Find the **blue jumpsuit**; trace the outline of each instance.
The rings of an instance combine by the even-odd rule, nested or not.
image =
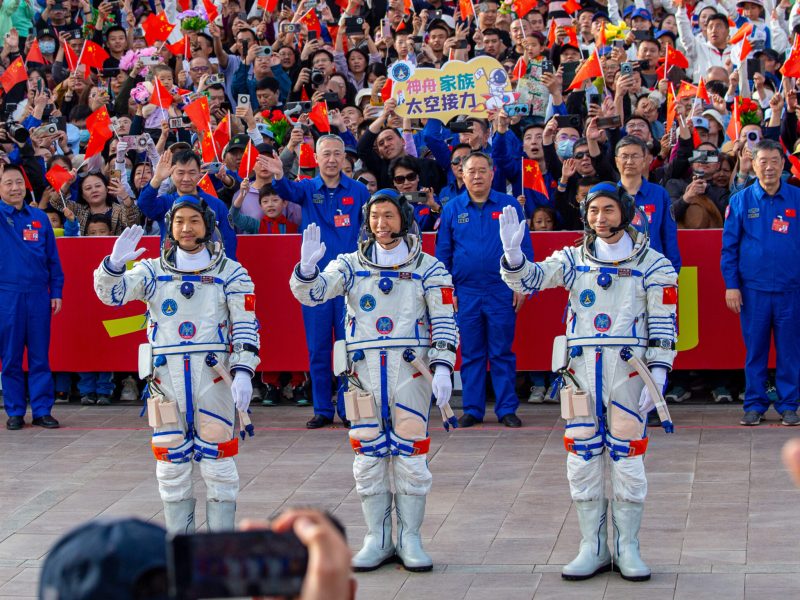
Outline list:
[[[498,420],[511,413],[515,413],[519,403],[515,390],[516,359],[511,349],[515,332],[516,315],[513,306],[513,293],[500,278],[499,262],[503,252],[499,231],[499,217],[505,206],[514,206],[520,219],[524,219],[522,209],[517,200],[508,195],[492,190],[485,205],[481,208],[472,202],[467,192],[450,200],[444,207],[437,236],[436,256],[452,275],[458,303],[457,320],[461,337],[463,400],[464,412],[482,421],[486,409],[485,384],[487,361],[490,365],[492,381],[496,399],[495,412]],[[529,234],[522,239],[522,250],[527,259],[533,261],[533,250]]]
[[[164,217],[175,201],[182,194],[172,193],[159,196],[158,191],[151,184],[143,186],[137,199],[137,205],[144,216],[157,222],[160,227],[162,242],[166,233],[164,222]],[[217,224],[220,234],[223,238],[225,253],[228,258],[236,260],[237,237],[228,217],[228,207],[218,198],[210,195],[198,188],[197,196],[204,200],[215,213]]]
[[[776,196],[769,196],[757,182],[731,197],[728,214],[724,225],[721,267],[726,289],[739,289],[742,295],[741,324],[746,349],[745,370],[746,379],[744,411],[755,411],[763,415],[770,403],[766,394],[767,373],[770,338],[774,335],[777,359],[776,384],[778,399],[775,408],[779,413],[798,409],[798,388],[800,382],[800,284],[800,226],[797,215],[800,210],[800,189],[782,182]]]
[[[0,323],[0,359],[2,363],[2,381],[5,409],[9,416],[24,416],[26,409],[26,396],[30,397],[32,417],[37,418],[50,414],[54,401],[54,391],[48,356],[50,339],[51,299],[61,299],[64,279],[52,227],[46,213],[39,209],[24,205],[20,211],[5,202],[0,201],[0,292],[0,305],[2,312]],[[28,386],[27,395],[22,367],[23,352],[28,349]]]
[[[334,190],[326,187],[321,177],[292,182],[284,178],[273,181],[273,187],[281,198],[300,205],[302,209],[301,233],[310,223],[315,223],[320,227],[322,240],[326,245],[326,252],[319,264],[320,270],[340,254],[356,251],[362,216],[362,209],[370,197],[365,185],[342,174],[339,185]],[[344,298],[340,296],[317,306],[303,306],[302,311],[309,354],[314,413],[332,419],[336,411],[340,417],[345,418],[343,388],[339,388],[336,408],[330,403],[331,394],[333,337],[337,340],[344,339],[344,325],[345,311]]]

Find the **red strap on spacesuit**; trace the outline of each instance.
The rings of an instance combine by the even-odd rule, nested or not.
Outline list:
[[[361,441],[353,438],[349,438],[350,440],[351,446],[356,454],[360,454],[361,452]]]
[[[630,448],[628,455],[628,457],[638,456],[643,455],[646,453],[649,438],[645,438],[640,440],[634,440],[629,442]]]
[[[415,441],[413,444],[414,450],[415,450],[413,455],[426,454],[429,452],[430,444],[430,439],[429,437],[423,440]]]
[[[573,447],[574,443],[574,439],[564,436],[563,440],[566,451],[575,454],[577,454]]]
[[[235,437],[230,440],[225,442],[220,443],[216,446],[219,452],[218,460],[220,458],[225,458],[234,456],[238,454],[238,446],[239,438]]]
[[[158,460],[166,462],[170,462],[166,456],[170,450],[168,448],[153,446],[152,445],[152,449],[156,460]]]

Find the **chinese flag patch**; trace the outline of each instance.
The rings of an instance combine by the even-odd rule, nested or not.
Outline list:
[[[245,294],[244,299],[244,309],[247,311],[255,311],[256,299],[255,294]]]
[[[497,221],[502,213],[499,211],[496,211],[492,212],[492,219]]]
[[[41,223],[37,220],[33,220],[32,223],[32,227],[35,229],[39,229],[42,227]]]
[[[792,218],[796,217],[796,209],[790,209],[788,207],[785,211],[785,216],[788,217],[792,217]]]
[[[664,287],[662,295],[662,303],[672,305],[677,304],[678,296],[678,291],[676,287]]]
[[[453,303],[453,288],[446,288],[442,287],[441,290],[442,300],[443,304],[447,304],[452,305]]]
[[[345,205],[353,205],[354,203],[354,199],[351,195],[347,197],[343,197],[342,200],[342,204]]]

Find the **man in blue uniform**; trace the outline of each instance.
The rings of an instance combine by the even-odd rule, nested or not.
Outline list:
[[[515,331],[516,313],[521,307],[525,296],[511,291],[502,281],[498,267],[503,251],[499,233],[498,219],[505,206],[514,206],[521,220],[525,218],[517,199],[492,189],[493,160],[484,153],[474,152],[464,160],[463,169],[466,191],[453,199],[444,206],[437,238],[436,256],[452,275],[455,288],[458,326],[461,335],[463,402],[464,412],[459,422],[461,427],[470,427],[483,421],[486,406],[485,385],[487,361],[490,366],[495,398],[495,411],[498,421],[509,427],[521,427],[521,422],[515,413],[519,403],[515,390],[516,358],[511,349]],[[528,260],[532,260],[533,252],[530,235],[523,237],[522,250]]]
[[[137,199],[137,206],[146,217],[160,223],[162,241],[165,235],[164,217],[177,198],[188,195],[201,197],[216,214],[217,226],[223,239],[226,256],[235,260],[236,256],[237,240],[236,235],[229,221],[227,206],[218,198],[205,192],[196,186],[203,175],[201,168],[201,162],[198,156],[190,150],[173,151],[167,150],[161,156],[156,166],[150,183],[143,187]],[[163,181],[170,177],[178,192],[158,196],[158,191]]]
[[[800,270],[800,224],[797,219],[800,208],[800,190],[781,181],[784,161],[781,145],[773,140],[762,140],[754,147],[753,166],[757,179],[753,184],[731,197],[724,226],[721,266],[726,287],[725,300],[729,309],[741,316],[741,324],[746,349],[744,415],[740,424],[752,426],[759,424],[770,403],[766,393],[768,358],[771,338],[774,334],[777,361],[776,375],[777,401],[774,408],[781,414],[783,425],[792,426],[800,424],[797,413],[800,382]]]
[[[2,363],[2,383],[5,409],[9,417],[6,425],[9,430],[22,430],[26,408],[26,396],[30,398],[33,424],[47,428],[58,428],[60,423],[50,415],[54,400],[54,388],[48,359],[51,315],[60,312],[64,279],[51,224],[46,213],[25,203],[26,188],[22,171],[17,166],[5,165],[0,176],[0,254],[2,261],[0,272],[0,304],[3,308],[3,317],[0,321],[0,359]],[[26,348],[28,352],[28,381],[27,392],[22,368],[23,354]]]
[[[362,221],[362,208],[369,199],[369,193],[365,185],[348,177],[342,173],[345,156],[344,142],[338,136],[324,135],[316,142],[316,156],[320,174],[311,179],[291,182],[284,178],[282,163],[278,157],[260,156],[258,160],[263,161],[274,177],[273,188],[281,198],[302,205],[301,232],[311,223],[318,223],[327,249],[320,263],[321,269],[340,254],[354,252],[357,248],[358,236]],[[333,347],[332,336],[337,340],[344,339],[344,325],[345,311],[344,300],[341,296],[315,306],[303,306],[302,311],[308,347],[314,411],[314,417],[305,424],[311,430],[331,424],[336,411],[348,427],[344,409],[343,388],[339,385],[336,408],[331,401],[331,387],[332,375],[331,356]]]

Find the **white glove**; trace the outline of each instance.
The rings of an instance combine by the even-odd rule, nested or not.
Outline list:
[[[248,410],[253,394],[253,389],[250,375],[246,372],[240,370],[236,372],[233,382],[231,385],[231,391],[237,410],[244,412]]]
[[[437,407],[441,407],[449,402],[452,392],[452,384],[450,376],[450,368],[445,365],[437,364],[435,367],[435,373],[432,382],[432,392],[436,399]]]
[[[118,271],[122,270],[127,262],[138,258],[141,254],[145,252],[146,248],[135,249],[144,234],[143,228],[139,225],[135,225],[125,229],[116,240],[111,254],[108,260],[110,266],[113,270]]]
[[[321,241],[321,234],[319,226],[312,222],[303,233],[303,239],[301,249],[300,274],[306,277],[310,277],[314,275],[317,263],[324,256],[326,249],[325,243]]]
[[[125,156],[126,151],[127,153],[128,147],[128,143],[124,141],[119,141],[117,145],[116,156],[117,162],[124,162]]]
[[[526,233],[526,224],[524,220],[520,221],[514,206],[505,206],[499,218],[500,235],[504,251],[507,264],[513,268],[520,266],[524,261],[524,257],[521,250],[521,245],[523,237]]]
[[[645,416],[655,407],[655,403],[650,393],[649,389],[646,384],[641,393],[639,401],[639,411],[640,415]],[[667,375],[667,370],[663,367],[654,367],[650,370],[657,388],[663,392],[664,387]]]

